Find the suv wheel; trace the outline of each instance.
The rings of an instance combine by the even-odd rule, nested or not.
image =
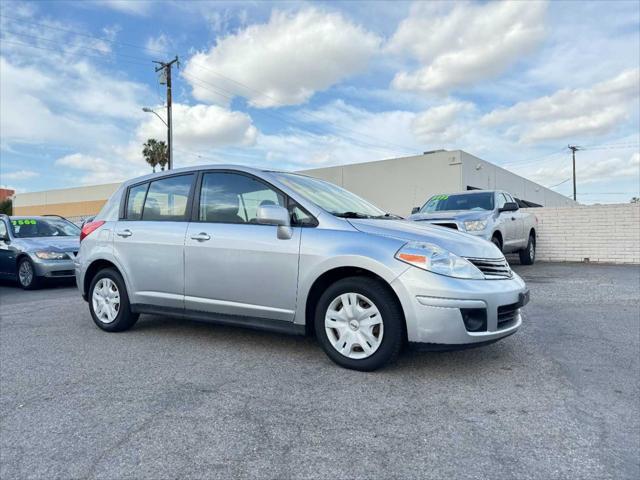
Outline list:
[[[89,291],[89,307],[94,323],[103,330],[110,332],[117,332],[126,330],[132,327],[136,322],[139,315],[132,312],[124,282],[120,274],[114,269],[108,268],[100,271],[96,274],[91,283]]]
[[[398,355],[403,344],[403,325],[404,319],[402,311],[393,295],[378,281],[365,277],[351,277],[337,281],[328,288],[319,299],[315,314],[315,328],[316,334],[325,353],[336,363],[346,368],[364,371],[375,370],[394,360]]]
[[[496,235],[494,235],[491,240],[491,241],[502,253],[502,244],[500,238]]]
[[[531,265],[535,262],[536,246],[536,241],[533,232],[529,237],[527,247],[524,249],[519,251],[519,255],[521,264],[526,265]]]
[[[37,288],[39,284],[40,279],[36,274],[33,264],[30,259],[26,258],[22,258],[18,264],[18,281],[20,285],[23,289],[29,290]]]

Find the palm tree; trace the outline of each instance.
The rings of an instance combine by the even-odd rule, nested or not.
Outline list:
[[[142,153],[147,163],[152,166],[154,173],[157,166],[161,167],[163,171],[168,162],[168,152],[166,143],[163,141],[159,141],[155,139],[148,139],[143,145],[143,149]]]

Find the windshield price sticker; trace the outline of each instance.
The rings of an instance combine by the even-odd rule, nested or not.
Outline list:
[[[433,196],[433,200],[446,200],[450,197],[447,195],[438,195],[434,197]]]
[[[18,220],[13,220],[11,221],[12,225],[16,226],[25,225],[36,225],[36,223],[37,223],[35,219],[16,219]]]

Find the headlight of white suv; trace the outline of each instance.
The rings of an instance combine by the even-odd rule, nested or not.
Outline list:
[[[452,253],[436,245],[430,243],[416,242],[408,242],[396,253],[395,258],[401,261],[422,269],[436,273],[452,277],[466,279],[484,279],[484,276],[480,270],[467,260]]]
[[[39,258],[45,260],[59,260],[66,259],[68,258],[66,254],[65,253],[46,251],[39,251],[34,254]]]
[[[485,229],[487,225],[487,221],[485,220],[473,220],[471,221],[465,221],[464,223],[466,231],[480,231]]]

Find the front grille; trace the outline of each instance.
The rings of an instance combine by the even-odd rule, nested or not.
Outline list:
[[[508,263],[505,258],[499,259],[466,258],[467,260],[477,267],[485,276],[488,279],[503,279],[512,277],[512,272]]]
[[[513,303],[515,304],[505,305],[498,307],[497,324],[497,330],[507,328],[515,323],[520,305],[519,303]]]
[[[449,228],[453,229],[458,230],[458,228],[457,224],[453,223],[431,223],[434,225]]]

